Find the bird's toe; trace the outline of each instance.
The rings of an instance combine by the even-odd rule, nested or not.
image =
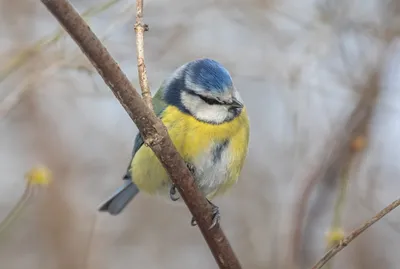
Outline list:
[[[172,201],[176,201],[179,200],[180,196],[176,189],[176,186],[173,184],[170,189],[169,196],[170,194],[170,198]]]

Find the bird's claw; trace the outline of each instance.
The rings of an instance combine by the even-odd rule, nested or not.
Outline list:
[[[210,230],[216,226],[218,224],[219,224],[221,217],[219,210],[219,208],[213,204],[211,204],[212,206],[212,220],[213,220],[212,224],[209,228],[209,230]]]
[[[169,191],[170,199],[173,201],[175,201],[179,200],[180,197],[178,192],[177,194],[177,192],[175,184],[171,184],[173,185],[170,188],[170,193]]]
[[[180,196],[176,189],[177,189],[176,185],[174,184],[172,184],[170,188],[169,194],[172,201],[176,201],[180,199]],[[195,169],[193,165],[189,163],[187,163],[187,166],[191,173],[194,175]]]
[[[209,226],[209,230],[213,229],[217,224],[219,224],[221,217],[219,210],[219,208],[208,200],[207,200],[210,204],[212,208],[212,223],[210,227]],[[191,224],[192,226],[196,226],[197,225],[196,221],[194,217],[192,217]]]
[[[194,177],[194,174],[195,176],[196,170],[194,165],[190,163],[186,163],[188,169]]]
[[[196,221],[194,217],[192,217],[191,222],[191,226],[196,226],[197,225]]]

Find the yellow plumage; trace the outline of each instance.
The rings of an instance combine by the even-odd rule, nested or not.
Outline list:
[[[239,116],[235,118],[231,121],[220,124],[211,124],[199,121],[192,116],[183,113],[176,107],[169,105],[163,113],[162,120],[169,132],[171,138],[178,151],[186,162],[191,162],[205,151],[210,149],[212,143],[229,140],[229,144],[227,149],[229,153],[229,163],[226,175],[226,179],[215,191],[206,194],[208,199],[212,199],[215,195],[223,193],[237,181],[247,153],[249,138],[249,121],[245,107]],[[162,165],[149,147],[142,146],[137,152],[132,161],[130,171],[133,180],[140,190],[149,194],[162,193],[166,193],[169,189],[169,179]]]

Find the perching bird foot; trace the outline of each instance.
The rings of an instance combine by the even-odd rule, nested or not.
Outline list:
[[[170,193],[169,191],[170,198],[172,201],[176,201],[180,199],[180,196],[176,189],[176,185],[174,184],[172,184],[170,188]],[[191,172],[193,176],[195,172],[195,167],[191,164],[190,163],[186,163],[187,166],[190,172]]]
[[[169,196],[170,194],[170,198],[172,201],[176,201],[179,200],[180,197],[178,192],[177,192],[175,184],[172,184],[171,186]]]
[[[186,163],[187,167],[193,176],[195,176],[195,174],[196,170],[194,165],[190,163]]]
[[[218,224],[219,224],[221,216],[219,211],[219,207],[215,205],[210,201],[207,198],[208,203],[211,205],[212,209],[212,223],[208,230],[210,230],[216,226]],[[193,216],[191,222],[192,227],[197,225],[196,221]]]

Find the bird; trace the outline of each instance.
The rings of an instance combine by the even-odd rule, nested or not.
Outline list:
[[[189,62],[177,68],[170,76],[165,79],[152,99],[155,114],[159,117],[167,129],[170,138],[192,174],[198,188],[206,198],[212,209],[212,229],[220,220],[219,207],[211,202],[213,198],[223,194],[237,182],[244,164],[248,151],[250,128],[249,119],[246,108],[228,70],[220,63],[215,60],[207,58],[200,58]],[[173,201],[179,200],[180,196],[164,168],[150,148],[144,145],[143,139],[139,132],[136,136],[134,143],[131,160],[124,176],[122,186],[100,205],[98,211],[118,216],[129,203],[140,192],[152,195],[164,196]],[[195,227],[196,222],[193,216],[191,223]]]

